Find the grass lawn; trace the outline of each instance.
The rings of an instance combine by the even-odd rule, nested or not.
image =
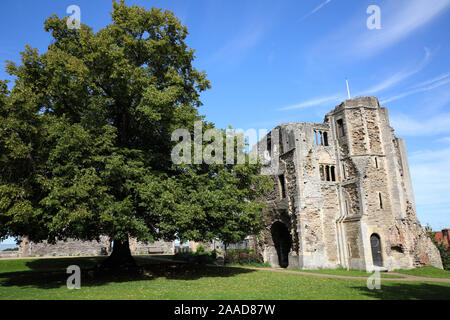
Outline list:
[[[393,272],[405,274],[422,277],[439,278],[445,278],[450,279],[450,271],[443,270],[432,266],[427,266],[423,267],[409,270],[396,270]]]
[[[83,258],[72,258],[32,259],[0,260],[0,299],[171,299],[233,299],[240,300],[253,299],[257,300],[270,299],[450,299],[450,283],[382,281],[380,290],[368,290],[365,280],[356,280],[321,278],[309,276],[240,268],[207,267],[198,265],[154,262],[145,268],[154,276],[134,275],[108,276],[92,278],[83,272],[80,290],[69,290],[66,286],[66,268],[70,265],[79,265],[82,270],[90,269],[103,258],[101,257]],[[140,265],[148,264],[149,260],[139,256],[137,260]]]

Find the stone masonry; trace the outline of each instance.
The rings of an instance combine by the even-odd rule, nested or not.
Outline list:
[[[57,241],[56,244],[50,244],[45,241],[38,243],[30,242],[27,237],[22,237],[18,254],[21,257],[57,256],[94,256],[102,254],[102,248],[106,249],[106,254],[111,254],[111,244],[108,237],[102,236],[99,241],[84,241],[69,239],[66,241]],[[174,253],[174,242],[158,241],[151,243],[144,243],[132,238],[130,241],[130,249],[133,254],[145,254],[160,253],[169,254]]]
[[[267,198],[267,206],[265,210],[266,227],[257,245],[265,260],[274,266],[308,269],[334,268],[341,267],[360,270],[372,270],[376,267],[383,269],[408,269],[429,264],[442,269],[442,262],[438,251],[424,231],[417,218],[406,150],[404,140],[395,137],[394,130],[390,127],[387,109],[380,106],[376,97],[362,97],[345,101],[326,115],[323,123],[287,123],[274,128],[258,145],[258,153],[266,158],[278,157],[279,165],[275,167],[272,161],[263,167],[262,173],[271,175],[275,186]]]

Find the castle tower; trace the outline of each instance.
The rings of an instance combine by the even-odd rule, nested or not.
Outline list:
[[[279,135],[279,156],[278,168],[263,168],[263,172],[270,172],[274,181],[274,190],[268,197],[265,212],[267,226],[260,244],[264,253],[264,259],[274,265],[310,269],[343,267],[353,269],[372,270],[374,266],[388,269],[411,268],[421,265],[433,265],[442,268],[439,253],[422,229],[416,215],[413,193],[404,141],[394,136],[394,130],[390,127],[387,110],[380,107],[376,97],[363,97],[345,101],[325,116],[325,123],[290,123],[281,125],[273,130],[268,136]]]

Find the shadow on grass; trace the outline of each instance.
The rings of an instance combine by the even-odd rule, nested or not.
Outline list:
[[[93,257],[91,258],[72,258],[50,259],[38,259],[26,262],[25,265],[31,270],[0,273],[0,285],[5,287],[12,286],[17,286],[25,289],[31,287],[45,289],[53,289],[67,286],[66,285],[67,278],[71,275],[66,273],[66,268],[71,265],[78,265],[82,271],[81,278],[81,283],[83,287],[87,287],[102,286],[114,282],[122,282],[152,280],[161,277],[172,280],[194,280],[207,277],[232,277],[241,274],[254,272],[254,270],[239,268],[231,268],[213,267],[167,261],[156,261],[139,257],[135,258],[143,273],[132,273],[122,272],[115,274],[96,272],[94,273],[95,268],[105,257]]]
[[[377,289],[371,290],[366,287],[353,287],[353,289],[361,291],[360,293],[372,298],[383,300],[450,300],[450,287],[443,285],[427,283],[396,283],[386,283],[381,285],[381,289]]]

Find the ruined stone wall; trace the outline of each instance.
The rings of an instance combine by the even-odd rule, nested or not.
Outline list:
[[[69,239],[66,241],[57,241],[56,244],[50,244],[45,241],[39,243],[31,242],[25,237],[23,237],[19,250],[20,256],[25,257],[57,256],[96,256],[101,254],[101,248],[105,248],[109,249],[109,242],[107,237],[101,237],[99,242],[95,241],[84,241]]]
[[[336,157],[336,150],[330,126],[326,124],[303,124],[297,129],[301,131],[303,137],[297,145],[300,156],[298,163],[302,173],[300,184],[302,188],[299,211],[300,211],[298,223],[301,227],[301,240],[303,244],[301,252],[301,264],[303,268],[315,269],[320,268],[333,268],[339,265],[336,218],[340,215],[339,192],[340,172]],[[335,171],[335,181],[326,181],[326,175],[321,174],[321,167],[333,166]],[[327,133],[328,145],[315,141],[315,132]]]
[[[338,188],[336,184],[330,184],[322,183],[322,194],[323,198],[322,207],[322,221],[324,232],[324,239],[326,251],[327,261],[330,266],[339,265],[338,256],[336,220],[339,213],[339,205]]]
[[[288,204],[288,208],[287,213],[289,222],[288,223],[288,229],[290,230],[291,236],[293,243],[291,251],[298,253],[299,249],[299,241],[297,228],[298,210],[297,206],[298,192],[297,183],[296,166],[294,160],[294,152],[291,150],[280,157],[285,169],[284,174],[286,185],[286,193]]]
[[[148,243],[140,242],[135,239],[130,239],[130,249],[133,255],[134,254],[142,254],[163,253],[167,254],[170,253],[174,253],[174,242],[170,241],[161,241],[163,240],[156,241],[152,243]]]
[[[261,240],[265,261],[276,264],[273,244],[270,233],[270,226],[276,221],[282,221],[288,228],[294,241],[291,252],[293,256],[298,253],[298,267],[309,269],[330,268],[339,266],[370,270],[373,266],[370,238],[373,233],[380,237],[383,265],[386,269],[411,268],[421,265],[431,265],[442,267],[439,252],[424,232],[417,218],[404,141],[396,138],[390,125],[386,109],[380,107],[375,96],[347,100],[326,115],[324,123],[292,123],[280,125],[280,166],[278,172],[272,172],[275,188],[266,197],[268,205],[265,210],[266,228]],[[321,166],[335,166],[336,181],[325,181]],[[316,145],[315,132],[328,132],[328,145]],[[278,177],[282,173],[286,181],[286,199],[281,199]],[[343,120],[344,136],[337,128]]]
[[[102,247],[106,249],[108,255],[111,251],[111,245],[108,237],[102,236],[99,241],[84,241],[72,239],[68,239],[67,241],[58,241],[54,244],[50,244],[45,241],[37,243],[29,241],[27,237],[23,237],[19,249],[19,256],[24,257],[60,256],[96,256],[101,254]],[[173,253],[173,242],[158,241],[148,244],[136,241],[135,239],[130,239],[130,249],[133,254],[166,253]]]

